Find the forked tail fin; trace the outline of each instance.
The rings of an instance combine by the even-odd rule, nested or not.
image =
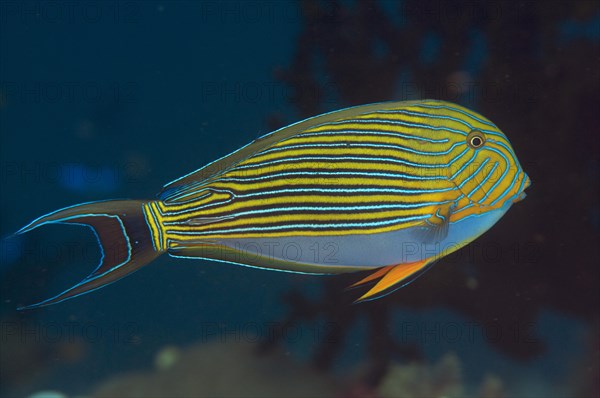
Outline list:
[[[95,233],[102,253],[100,263],[94,271],[79,283],[56,296],[38,303],[18,308],[22,309],[30,309],[60,302],[103,287],[137,270],[150,262],[164,252],[155,249],[152,233],[144,212],[144,202],[129,200],[115,200],[109,201],[87,203],[65,208],[38,218],[15,233],[21,234],[32,230],[43,225],[53,223],[66,223],[90,226]]]

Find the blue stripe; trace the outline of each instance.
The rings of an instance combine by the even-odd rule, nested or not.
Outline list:
[[[42,225],[45,225],[46,223],[35,225],[40,220],[51,216],[62,211],[81,206],[92,204],[112,201],[119,200],[129,200],[127,199],[109,199],[107,200],[103,200],[86,202],[65,207],[46,214],[39,217],[32,221],[28,224],[15,232],[15,235],[23,234],[32,230]]]
[[[443,217],[445,216],[439,214],[439,210],[441,209],[437,209],[436,212],[436,216],[442,219],[443,220],[447,219],[445,218],[447,217]]]
[[[161,199],[166,202],[171,201],[178,200],[185,197],[197,194],[206,188],[202,186],[205,184],[203,180],[202,182],[194,183],[183,187],[178,193]],[[211,191],[206,193],[192,199],[194,201],[199,201],[211,195]],[[202,189],[195,189],[199,187]]]
[[[462,182],[458,187],[461,188],[476,175],[480,172],[482,168],[486,165],[489,160],[489,158],[486,158],[484,162],[483,161],[479,168]]]
[[[481,188],[493,174],[496,168],[498,167],[499,163],[497,162],[495,162],[495,164],[488,175],[467,195],[470,198],[473,194]]]
[[[264,166],[287,162],[320,161],[328,160],[355,161],[363,161],[372,162],[376,161],[400,164],[416,167],[429,168],[444,168],[449,166],[453,162],[446,164],[419,164],[394,158],[381,157],[381,158],[356,157],[350,156],[340,155],[338,156],[305,156],[291,157],[283,159],[279,159],[248,165],[238,166],[234,169],[237,170],[259,168]]]
[[[461,123],[468,127],[472,130],[477,130],[483,132],[484,134],[491,135],[503,138],[505,138],[504,134],[497,130],[493,130],[476,128],[466,121],[448,116],[428,114],[424,114],[413,112],[416,115],[420,115],[424,117],[438,118],[441,119],[452,120],[456,122]],[[410,111],[397,111],[400,113],[406,113],[410,114]],[[498,128],[495,125],[491,124],[490,126],[496,129]]]
[[[481,123],[489,126],[493,128],[498,128],[494,124],[488,121],[482,119],[470,113],[464,111],[460,109],[444,105],[435,105],[416,104],[410,106],[419,107],[433,109],[443,109],[450,110],[455,112],[460,113],[473,119],[476,120]]]
[[[523,193],[523,189],[526,179],[527,179],[525,174],[523,171],[523,178],[519,188],[517,192],[506,201],[512,201],[522,193]]]
[[[234,262],[233,261],[223,260],[206,257],[194,256],[176,255],[170,252],[169,251],[168,255],[175,258],[190,259],[200,259],[209,261],[213,261],[240,266],[251,268],[264,270],[266,269],[274,271],[289,273],[299,274],[314,275],[330,275],[334,273],[329,272],[325,273],[294,271],[292,270],[275,268],[254,266],[252,265]],[[323,268],[334,268],[330,265]],[[183,250],[189,247],[181,246]],[[171,250],[174,251],[178,249],[176,248]],[[317,269],[317,265],[310,265],[316,267]]]
[[[488,147],[486,149],[497,153],[503,158],[506,164],[506,166],[502,175],[501,176],[492,187],[488,190],[486,194],[481,200],[483,202],[491,193],[501,182],[506,176],[507,175],[510,168],[510,162],[508,158],[500,151],[494,148]]]
[[[275,213],[280,212],[284,212],[288,213],[296,211],[313,211],[317,212],[332,211],[351,211],[374,210],[379,210],[383,209],[396,210],[411,209],[428,206],[439,206],[454,202],[454,200],[448,200],[450,201],[432,202],[422,202],[410,204],[389,204],[357,206],[320,206],[316,207],[302,206],[285,207],[256,210],[237,212],[235,216],[231,216],[230,219],[241,216],[250,215]],[[164,225],[188,225],[189,220],[183,221],[165,222]]]
[[[286,172],[262,175],[260,176],[250,176],[246,178],[236,177],[226,177],[219,179],[219,182],[251,182],[274,178],[283,178],[295,176],[307,176],[318,179],[321,176],[332,176],[337,177],[346,176],[353,177],[357,176],[372,177],[383,177],[404,179],[413,180],[446,180],[446,176],[432,176],[434,177],[410,175],[401,173],[396,174],[392,173],[371,172],[363,171],[349,172],[345,171],[329,172],[318,171],[318,174],[315,178],[315,174],[308,172]]]
[[[450,140],[446,138],[440,139],[431,139],[423,137],[398,133],[400,132],[381,130],[375,130],[371,129],[367,130],[349,130],[346,129],[342,130],[326,130],[314,132],[307,132],[299,134],[294,138],[303,137],[325,135],[343,135],[347,134],[370,135],[382,136],[399,137],[411,140],[415,140],[427,142],[432,143],[446,143]]]
[[[302,144],[297,144],[271,148],[254,155],[259,156],[274,152],[280,152],[292,149],[315,148],[326,148],[324,149],[339,147],[345,148],[352,147],[356,147],[360,148],[364,147],[369,148],[380,148],[398,150],[402,152],[406,152],[423,155],[432,156],[436,156],[449,154],[452,150],[458,146],[466,145],[466,142],[459,142],[454,144],[447,150],[436,152],[428,152],[415,150],[410,148],[396,145],[348,142],[350,143],[332,143],[316,144],[312,143]],[[252,160],[251,158],[247,160]]]
[[[515,175],[509,187],[497,198],[493,201],[491,202],[490,206],[493,206],[505,196],[512,188],[516,182],[521,172],[521,171],[519,168],[518,170],[515,174]]]
[[[331,193],[396,193],[419,194],[425,194],[445,192],[451,191],[457,189],[454,187],[439,189],[416,189],[372,188],[355,188],[351,189],[333,188],[313,188],[304,186],[297,189],[277,189],[273,190],[242,194],[236,194],[235,197],[251,197],[268,195],[272,194],[289,193],[304,193],[308,192]]]
[[[461,119],[456,118],[449,116],[440,115],[424,113],[417,112],[404,110],[381,110],[374,113],[389,114],[396,114],[394,113],[403,114],[427,118],[431,118],[447,120],[451,120],[469,127],[470,130],[473,130],[474,128],[471,124]]]
[[[465,150],[458,155],[450,162],[445,166],[449,167],[457,161],[465,154],[469,151],[470,148],[465,148]]]
[[[447,127],[436,126],[424,124],[408,122],[400,121],[393,121],[382,119],[352,119],[336,122],[332,122],[323,124],[319,126],[315,126],[315,128],[325,125],[337,125],[352,124],[356,123],[361,124],[373,124],[394,125],[398,125],[410,127],[420,128],[437,131],[447,131],[459,134],[465,136],[469,134],[459,130],[458,130]]]
[[[391,220],[379,221],[367,223],[350,223],[328,224],[298,224],[277,226],[242,228],[236,228],[220,230],[200,231],[187,231],[167,230],[168,233],[174,235],[210,235],[223,233],[240,232],[266,232],[292,228],[328,229],[351,228],[363,228],[398,224],[413,221],[425,220],[431,217],[431,213],[426,215],[400,218]]]
[[[477,152],[475,151],[472,156],[471,159],[466,162],[465,163],[461,168],[450,177],[451,180],[453,180],[470,164],[471,164],[476,157],[477,156]]]

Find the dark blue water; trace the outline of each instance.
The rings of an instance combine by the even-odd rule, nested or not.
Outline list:
[[[0,176],[1,182],[0,233],[3,238],[0,263],[0,394],[13,397],[51,389],[69,395],[90,394],[113,377],[141,370],[152,371],[157,353],[165,347],[218,346],[225,355],[231,345],[267,343],[286,354],[272,363],[298,362],[299,368],[332,387],[308,390],[311,395],[359,396],[380,390],[392,366],[407,366],[415,360],[427,369],[451,352],[461,361],[461,396],[477,396],[487,374],[501,379],[505,396],[568,396],[597,391],[598,339],[596,249],[581,244],[598,238],[598,189],[592,186],[598,170],[597,133],[598,75],[600,16],[596,3],[582,1],[556,15],[533,1],[522,9],[502,3],[484,5],[441,2],[308,3],[282,2],[7,2],[0,3]],[[331,291],[347,294],[335,277],[304,276],[258,270],[202,260],[190,261],[162,257],[141,271],[102,290],[54,306],[20,313],[15,307],[44,299],[69,287],[92,270],[100,255],[91,231],[73,226],[49,226],[15,238],[9,235],[37,216],[72,204],[110,198],[153,198],[164,184],[234,150],[268,131],[312,114],[374,101],[413,99],[422,97],[447,99],[483,112],[506,132],[534,183],[526,200],[508,213],[483,244],[499,252],[461,256],[445,263],[382,304],[364,304],[350,323],[343,316],[350,311],[332,301]],[[379,339],[387,338],[411,347],[410,355],[374,353],[370,349]],[[300,322],[285,330],[282,342],[272,337],[272,329],[297,312]],[[578,196],[565,213],[560,189]],[[292,292],[315,304],[306,306],[286,299]],[[556,148],[566,148],[565,167],[552,168],[561,159]],[[469,276],[479,283],[465,300]],[[273,371],[266,379],[285,379],[284,371]],[[228,392],[214,390],[195,390],[200,396]],[[427,376],[414,382],[426,385],[439,376]],[[243,360],[251,364],[263,357],[246,354]],[[218,367],[218,351],[207,351]],[[338,348],[326,362],[328,346]],[[381,315],[384,327],[377,324],[373,314]],[[342,332],[327,335],[337,324]]]

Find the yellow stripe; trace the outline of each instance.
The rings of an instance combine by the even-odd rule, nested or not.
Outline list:
[[[434,127],[447,128],[463,131],[465,133],[469,132],[470,128],[464,124],[453,120],[438,118],[414,116],[408,114],[400,113],[395,114],[389,113],[372,113],[370,114],[362,115],[356,118],[357,119],[365,120],[372,119],[383,120],[395,122],[403,122],[429,125]],[[417,132],[422,131],[422,129],[414,128],[410,132]],[[423,113],[423,110],[415,110],[413,111]],[[381,126],[388,126],[384,124],[377,124]],[[439,114],[439,116],[449,116],[447,115]],[[427,134],[423,134],[422,136],[427,136]],[[365,124],[360,124],[364,126]]]
[[[418,176],[432,177],[437,176],[448,177],[448,172],[447,168],[425,168],[409,165],[385,163],[361,163],[349,161],[341,162],[325,162],[318,163],[307,161],[301,161],[297,162],[284,164],[276,164],[250,169],[239,170],[235,169],[221,176],[221,178],[233,177],[260,176],[271,173],[277,173],[290,170],[290,171],[314,168],[326,171],[345,170],[345,169],[365,171],[393,173],[400,173]]]
[[[430,156],[424,155],[417,155],[407,152],[401,152],[397,150],[373,148],[361,148],[353,147],[341,148],[333,147],[335,148],[317,149],[313,148],[303,149],[291,149],[279,152],[274,152],[253,157],[241,163],[240,166],[260,164],[260,163],[289,158],[307,156],[325,157],[332,156],[353,156],[357,157],[364,156],[383,157],[404,161],[429,165],[434,165],[443,163],[447,156],[435,154]],[[454,148],[454,152],[459,152],[458,148]],[[327,163],[327,158],[322,161]],[[318,149],[318,153],[314,152]]]
[[[336,236],[362,234],[374,234],[386,232],[390,232],[415,226],[422,225],[422,222],[408,222],[400,224],[385,227],[369,228],[352,228],[341,230],[313,231],[309,230],[305,230],[300,233],[297,231],[264,231],[259,234],[239,233],[217,234],[217,233],[198,236],[177,234],[173,232],[169,233],[169,238],[180,242],[195,242],[203,240],[208,240],[228,238],[251,238],[255,237],[266,238],[304,236]]]
[[[164,250],[164,247],[160,239],[159,228],[160,228],[157,224],[154,218],[154,212],[151,207],[152,203],[151,201],[150,203],[144,204],[143,207],[144,214],[147,221],[147,223],[150,227],[152,234],[151,232],[154,247],[159,251]]]
[[[386,203],[393,204],[397,203],[416,204],[427,202],[440,202],[451,200],[458,194],[452,191],[435,194],[411,195],[390,195],[376,194],[367,196],[365,195],[359,197],[316,195],[280,196],[276,196],[265,199],[256,199],[241,201],[232,201],[231,203],[209,208],[189,211],[179,215],[172,213],[192,208],[188,205],[184,206],[174,206],[159,204],[164,214],[165,212],[164,222],[180,221],[196,217],[209,216],[222,213],[234,214],[238,212],[250,209],[257,206],[279,206],[283,205],[292,206],[295,204],[310,203],[316,203],[322,206],[340,205],[367,205],[370,203]],[[420,206],[413,209],[415,214],[419,212]]]
[[[417,149],[423,145],[414,145],[414,139],[409,139],[398,136],[388,135],[382,136],[380,135],[370,134],[366,131],[363,133],[358,133],[339,135],[302,135],[290,138],[272,146],[276,148],[291,145],[316,143],[325,142],[338,143],[342,141],[360,144],[361,143],[377,143],[407,147]],[[439,151],[447,149],[451,146],[451,143],[443,142],[438,143],[431,143],[432,146],[431,151]],[[400,131],[398,130],[390,130],[389,133],[393,134]]]
[[[385,188],[408,189],[418,189],[427,190],[436,189],[440,184],[436,184],[434,180],[426,181],[393,179],[371,178],[360,178],[338,177],[333,176],[327,177],[321,177],[317,174],[312,178],[279,178],[274,180],[263,182],[250,182],[246,183],[236,182],[221,182],[218,180],[211,186],[221,189],[230,189],[241,192],[272,188],[287,187],[291,188],[304,186],[308,187],[312,185],[323,185],[325,182],[328,187],[333,188],[337,186],[348,186],[353,185],[357,187],[364,186],[369,186]]]
[[[211,224],[194,226],[186,225],[169,225],[167,229],[170,231],[191,231],[195,230],[202,231],[232,227],[249,224],[273,224],[283,222],[287,222],[292,223],[296,221],[326,221],[335,222],[369,221],[381,219],[383,214],[387,218],[408,216],[418,214],[431,214],[435,213],[436,206],[425,206],[415,211],[414,209],[390,210],[384,212],[360,213],[336,213],[334,212],[326,214],[313,212],[309,213],[291,214],[275,216],[263,215],[265,216],[256,216],[249,218],[241,218],[230,221],[215,222]]]

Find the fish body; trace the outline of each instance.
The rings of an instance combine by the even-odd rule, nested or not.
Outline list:
[[[494,225],[516,201],[521,200],[531,181],[522,169],[506,136],[489,119],[458,105],[441,101],[425,100],[373,104],[350,108],[310,118],[267,134],[235,152],[166,185],[156,200],[95,202],[66,208],[39,218],[17,232],[23,233],[48,223],[72,223],[92,226],[102,249],[102,262],[86,279],[58,296],[26,308],[51,304],[97,289],[138,269],[163,253],[182,258],[201,258],[275,270],[316,274],[327,274],[374,270],[372,274],[354,285],[378,281],[360,300],[377,298],[412,281],[438,259],[468,244]]]

